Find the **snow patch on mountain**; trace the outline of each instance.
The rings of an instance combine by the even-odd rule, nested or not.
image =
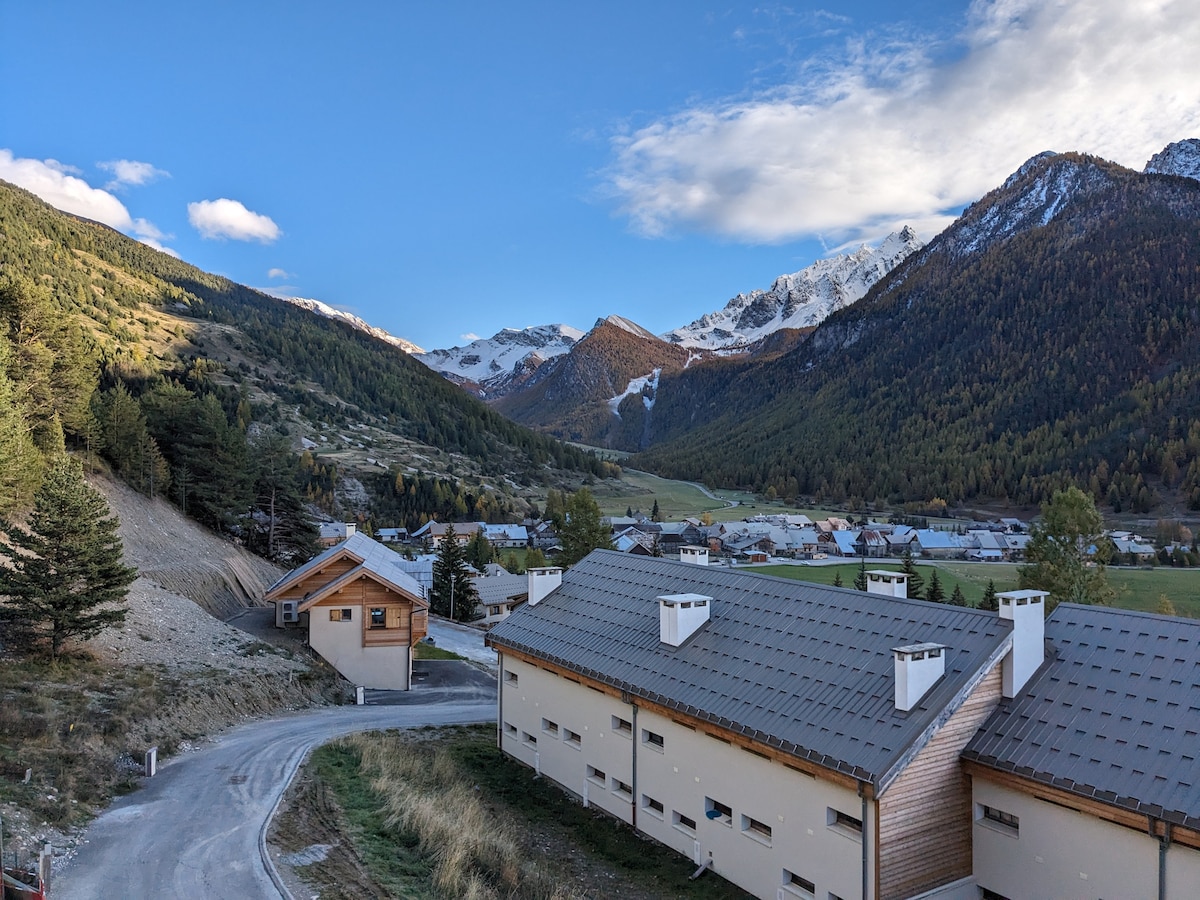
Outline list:
[[[504,328],[490,339],[479,339],[465,346],[419,353],[414,356],[430,368],[456,380],[463,380],[483,384],[500,376],[512,373],[519,368],[535,368],[547,360],[565,353],[583,336],[583,332],[573,327],[561,324],[528,327],[523,329]]]
[[[913,230],[907,226],[901,231],[891,234],[876,249],[864,244],[856,252],[818,261],[795,273],[779,276],[769,290],[738,294],[722,310],[707,314],[684,327],[665,333],[662,339],[690,348],[727,351],[742,348],[784,328],[805,328],[817,325],[833,312],[859,300],[878,281],[923,245]]]
[[[1150,159],[1144,170],[1147,174],[1164,174],[1180,176],[1200,180],[1200,139],[1190,138],[1170,144]]]
[[[624,392],[609,399],[607,403],[614,416],[620,419],[619,406],[626,397],[636,394],[642,394],[643,405],[648,410],[653,408],[662,368],[654,368],[651,374],[630,380]]]
[[[355,328],[394,346],[403,351],[414,356],[424,352],[419,346],[405,339],[395,336],[384,330],[371,325],[356,315],[335,308],[315,299],[288,297],[272,295],[279,299],[313,313],[324,317],[343,321]]]
[[[657,341],[663,339],[638,324],[618,315],[611,315],[607,317],[597,320],[595,328],[605,324],[612,325],[636,336],[650,340]]]

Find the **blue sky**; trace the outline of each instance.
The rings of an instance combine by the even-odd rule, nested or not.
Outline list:
[[[912,224],[925,240],[1034,154],[1047,149],[1088,151],[1138,169],[1169,141],[1200,136],[1200,16],[1192,0],[1097,0],[801,4],[707,3],[322,3],[0,2],[0,177],[242,283],[329,302],[432,350],[500,330],[558,321],[586,329],[599,317],[616,313],[663,333],[831,252]]]

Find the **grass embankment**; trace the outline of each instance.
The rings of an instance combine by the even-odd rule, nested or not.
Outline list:
[[[133,789],[139,781],[145,750],[157,745],[161,758],[175,753],[181,743],[208,736],[250,715],[263,715],[294,706],[338,701],[343,689],[331,675],[305,673],[292,679],[273,677],[249,678],[222,670],[168,672],[165,667],[146,665],[110,665],[83,658],[65,658],[54,664],[29,660],[0,662],[0,802],[10,802],[58,828],[86,821],[115,795]]]
[[[495,728],[491,725],[356,735],[317,749],[307,766],[304,781],[318,780],[340,804],[339,814],[355,859],[312,864],[302,871],[317,887],[336,888],[338,873],[360,867],[368,872],[382,896],[413,898],[535,898],[553,900],[580,897],[648,897],[743,898],[747,895],[711,873],[691,883],[691,862],[656,843],[640,838],[626,827],[569,799],[562,791],[501,754],[495,747]],[[292,795],[286,817],[301,814]]]
[[[1200,618],[1200,569],[1158,567],[1141,569],[1110,567],[1107,571],[1108,580],[1117,592],[1115,607],[1150,612],[1157,611],[1161,597],[1165,595],[1173,604],[1177,615]],[[1006,563],[976,563],[948,561],[936,565],[945,594],[948,598],[956,583],[960,585],[969,604],[978,605],[989,580],[993,580],[997,591],[1015,590],[1018,585],[1018,565]],[[844,587],[852,587],[859,568],[857,562],[833,565],[809,566],[786,565],[753,567],[750,571],[831,586],[839,573]],[[935,566],[920,563],[916,568],[927,587]],[[868,563],[868,569],[901,569],[898,562]]]
[[[419,660],[458,660],[467,661],[465,657],[430,643],[419,641],[414,648],[414,659]]]

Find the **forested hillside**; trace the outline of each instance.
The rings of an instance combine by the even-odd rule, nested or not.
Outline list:
[[[524,508],[513,489],[520,483],[542,483],[553,469],[600,476],[613,470],[592,456],[516,425],[394,348],[370,336],[197,269],[101,226],[58,212],[24,191],[0,181],[0,323],[0,478],[0,506],[9,510],[26,504],[40,477],[40,460],[62,444],[106,460],[123,477],[143,492],[166,495],[209,525],[238,533],[251,545],[280,540],[280,529],[263,524],[293,517],[298,540],[306,541],[302,507],[306,499],[335,512],[333,493],[341,474],[338,461],[296,451],[300,434],[324,431],[335,435],[370,426],[376,443],[388,439],[388,460],[372,460],[373,481],[386,487],[388,510],[410,512],[412,525],[431,514],[451,515],[460,509],[495,518]],[[408,501],[392,499],[398,476],[408,474]],[[370,447],[373,439],[355,431],[341,442]],[[286,556],[283,545],[258,548]]]
[[[833,315],[800,347],[771,362],[695,367],[679,378],[692,389],[662,390],[653,411],[656,431],[674,437],[629,462],[671,476],[829,501],[1005,500],[1024,505],[1040,502],[1068,483],[1078,483],[1115,510],[1150,511],[1165,499],[1200,506],[1200,182],[1171,176],[1139,174],[1093,158],[1069,154],[1034,159],[853,306]]]
[[[619,404],[619,415],[615,415],[608,402],[625,393],[633,380],[650,376],[658,369],[662,372],[682,371],[692,353],[685,348],[665,342],[650,334],[638,334],[611,321],[601,321],[566,353],[544,364],[524,387],[494,401],[495,408],[518,422],[543,430],[561,438],[599,446],[636,449],[641,445],[643,420],[638,410],[644,408],[644,398],[652,401],[655,393],[651,383],[631,394]],[[623,419],[628,411],[634,419]]]

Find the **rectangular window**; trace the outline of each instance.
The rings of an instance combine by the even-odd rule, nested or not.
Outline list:
[[[352,609],[339,609],[330,609],[330,621],[337,622],[348,622],[352,621]]]
[[[706,818],[713,821],[717,821],[728,826],[732,826],[732,807],[706,796],[705,801],[705,806]]]
[[[771,843],[772,835],[772,830],[770,826],[758,820],[746,815],[742,815],[741,820],[741,829],[744,834],[768,845]]]
[[[560,730],[558,724],[550,720],[543,718],[541,721],[542,730],[547,734],[556,739],[558,738]]]
[[[514,686],[518,685],[519,680],[517,672],[506,670],[504,673],[504,680],[505,684],[510,684]]]
[[[680,830],[692,836],[695,836],[696,830],[696,824],[695,820],[682,814],[677,811],[673,811],[672,818],[674,826]]]
[[[616,716],[611,716],[612,731],[628,736],[632,736],[632,724],[629,720]]]
[[[632,800],[632,787],[628,784],[614,777],[612,781],[611,789],[613,793],[627,800]]]
[[[384,608],[378,607],[376,608],[371,608],[369,612],[369,629],[381,629],[386,628],[386,617]]]
[[[531,747],[535,747],[537,743],[537,737],[527,732],[522,732],[522,739],[525,744]]]
[[[1019,816],[985,805],[980,804],[980,819],[989,824],[997,826],[1001,829],[1015,835],[1019,833]]]
[[[565,744],[579,750],[581,747],[581,735],[578,733],[569,729],[564,729],[563,740]]]
[[[607,778],[606,773],[602,770],[600,770],[593,766],[589,765],[587,767],[587,778],[592,782],[597,783],[601,786],[606,786]]]
[[[664,805],[659,801],[644,794],[642,796],[642,808],[649,814],[661,820],[664,816]]]
[[[518,732],[517,728],[512,724],[505,722],[503,726],[504,735],[515,738],[517,736]]]
[[[861,838],[862,830],[862,821],[835,808],[827,808],[827,826],[853,837]]]
[[[785,894],[795,897],[806,898],[815,898],[815,883],[785,868],[782,872],[782,885]]]
[[[645,745],[652,749],[663,751],[665,745],[664,741],[664,737],[660,734],[644,729],[642,731],[642,740]]]

